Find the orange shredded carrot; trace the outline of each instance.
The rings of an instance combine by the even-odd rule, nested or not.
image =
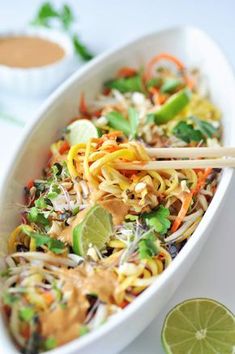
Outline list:
[[[110,153],[121,149],[123,148],[119,146],[111,146],[113,145],[105,147],[105,151],[110,152]]]
[[[197,194],[204,186],[208,177],[211,173],[212,172],[212,168],[207,168],[203,171],[205,172],[199,171],[198,174],[198,180],[197,184],[195,188],[192,192],[193,195]]]
[[[159,89],[155,87],[151,87],[150,90],[150,91],[153,95],[154,104],[156,105],[160,105],[164,103],[166,100],[167,96],[163,94],[161,94]]]
[[[117,76],[119,78],[126,78],[131,77],[135,75],[136,75],[137,72],[136,69],[135,69],[131,67],[124,67],[122,68],[118,71]]]
[[[123,301],[120,305],[121,308],[124,308],[130,303],[125,300],[123,300]]]
[[[158,55],[153,57],[148,64],[147,67],[146,71],[144,75],[144,78],[147,82],[150,78],[151,80],[153,68],[155,65],[157,63],[162,60],[167,60],[175,64],[180,71],[182,71],[183,77],[186,85],[191,89],[194,87],[194,83],[185,72],[185,66],[179,59],[174,56],[167,53],[162,53]]]
[[[99,118],[101,115],[102,110],[97,110],[93,112],[92,111],[92,116],[95,117]]]
[[[123,136],[123,132],[119,131],[114,131],[103,135],[100,139],[103,143],[106,140],[110,139],[114,139],[118,137]]]
[[[192,199],[192,193],[184,193],[181,201],[182,201],[181,209],[180,210],[176,219],[175,219],[171,228],[171,231],[174,232],[178,229],[187,213],[188,210],[190,206]]]
[[[67,141],[63,141],[63,142],[60,148],[59,149],[59,153],[62,155],[69,150],[70,146],[68,142]]]
[[[47,291],[42,294],[42,295],[47,305],[49,305],[54,301],[54,297],[53,296],[50,292]]]

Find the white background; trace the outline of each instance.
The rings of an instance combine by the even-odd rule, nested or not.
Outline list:
[[[93,51],[97,54],[117,44],[146,32],[178,24],[185,24],[197,26],[206,31],[219,43],[231,63],[235,67],[234,39],[235,29],[235,1],[231,0],[160,0],[74,0],[66,2],[72,5],[78,17],[79,29],[83,38]],[[234,213],[235,179],[227,198],[227,201],[215,223],[209,239],[203,251],[174,296],[162,312],[146,330],[130,345],[121,354],[162,354],[160,335],[163,319],[170,308],[182,300],[193,297],[210,297],[218,300],[235,312],[235,279],[234,275],[235,263],[235,220]],[[0,92],[0,180],[3,175],[12,153],[21,137],[23,128],[19,128],[1,119],[1,112],[5,112],[15,116],[26,122],[33,119],[34,111],[43,100],[42,98],[32,100],[6,96],[4,92]],[[0,0],[0,30],[26,25],[33,16],[41,0]],[[63,1],[54,1],[55,5],[60,5]],[[226,91],[226,81],[221,83]]]

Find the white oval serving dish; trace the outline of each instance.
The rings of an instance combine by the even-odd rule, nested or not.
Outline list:
[[[11,67],[0,64],[0,89],[6,93],[15,94],[26,96],[44,96],[48,94],[60,84],[64,80],[68,78],[78,65],[79,61],[75,55],[72,41],[67,35],[60,31],[44,28],[39,28],[29,27],[24,29],[18,29],[0,32],[0,38],[10,36],[8,37],[21,36],[27,36],[37,37],[51,41],[61,46],[65,53],[63,58],[53,63],[39,67],[23,68]]]
[[[0,195],[0,251],[3,255],[6,251],[6,240],[9,233],[18,222],[16,202],[22,201],[22,188],[29,179],[40,176],[42,168],[46,161],[49,147],[58,135],[60,131],[78,112],[78,104],[80,92],[85,92],[88,99],[93,97],[99,90],[103,82],[111,77],[120,66],[131,65],[141,66],[154,55],[163,52],[170,52],[184,61],[188,66],[198,66],[206,76],[208,81],[212,99],[221,109],[223,113],[224,135],[224,145],[235,145],[235,105],[234,101],[235,93],[235,83],[232,71],[217,45],[204,33],[196,28],[186,27],[178,27],[147,35],[134,41],[100,56],[76,73],[66,82],[50,97],[37,114],[34,121],[27,129],[2,185]],[[169,267],[158,278],[154,284],[150,287],[123,311],[113,317],[105,324],[95,331],[62,347],[52,350],[50,354],[111,354],[119,351],[131,341],[149,324],[171,297],[181,282],[200,252],[210,232],[219,209],[223,207],[223,203],[230,184],[233,171],[227,168],[223,172],[221,180],[216,193],[203,219],[193,235]],[[3,353],[14,354],[19,353],[10,339],[4,321],[0,318],[0,338],[1,348],[5,348]],[[226,82],[226,91],[223,87]],[[156,337],[156,341],[161,339]]]

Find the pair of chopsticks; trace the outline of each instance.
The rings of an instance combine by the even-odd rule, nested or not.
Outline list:
[[[197,148],[146,148],[146,152],[147,152],[150,158],[163,159],[161,158],[168,159],[178,158],[178,160],[172,160],[156,161],[152,160],[148,161],[121,162],[115,163],[115,168],[119,169],[132,170],[152,170],[171,169],[175,169],[210,168],[223,168],[228,167],[235,168],[235,147],[218,147],[214,148],[204,147],[199,147]]]

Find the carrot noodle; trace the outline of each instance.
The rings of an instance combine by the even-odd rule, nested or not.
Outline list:
[[[186,69],[184,64],[177,58],[174,56],[167,53],[162,53],[152,58],[148,64],[146,68],[145,74],[144,77],[146,81],[151,79],[154,66],[160,61],[165,60],[169,61],[175,64],[177,68],[181,73],[187,86],[191,89],[194,87],[194,83],[185,72]]]

